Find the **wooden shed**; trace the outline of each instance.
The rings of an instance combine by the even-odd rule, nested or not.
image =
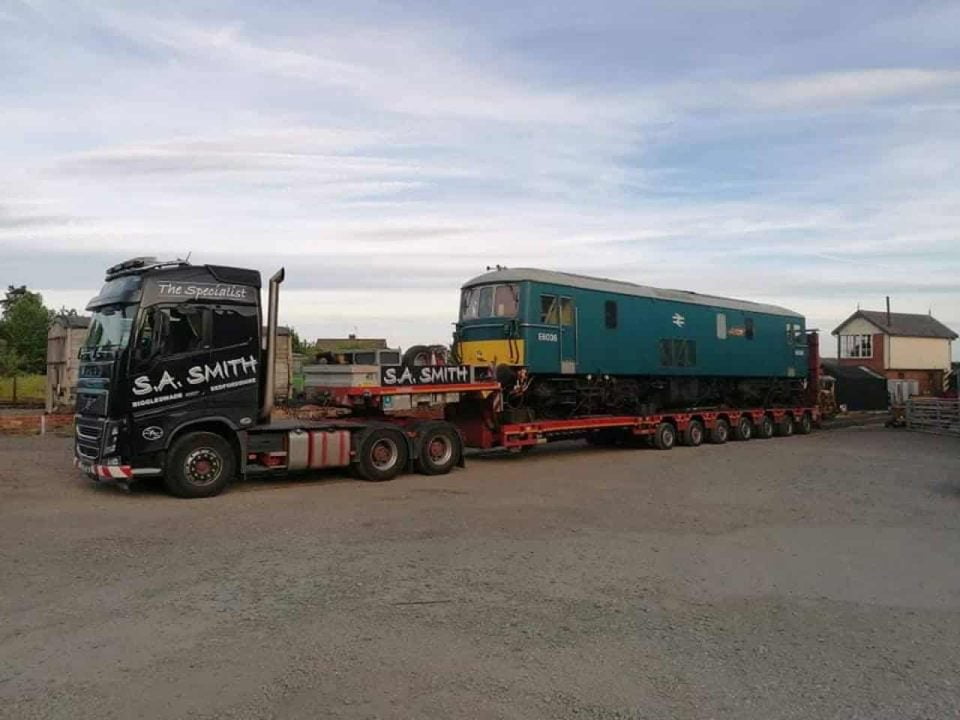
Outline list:
[[[75,401],[75,390],[77,382],[79,363],[78,352],[87,335],[90,319],[82,316],[56,316],[48,329],[47,348],[46,398],[45,405],[48,413],[71,408]]]

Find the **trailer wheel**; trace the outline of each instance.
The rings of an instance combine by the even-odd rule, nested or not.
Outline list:
[[[809,412],[804,412],[802,416],[797,424],[795,429],[798,434],[809,434],[813,428],[813,423],[811,415]]]
[[[421,438],[421,446],[418,463],[418,468],[421,473],[427,475],[440,475],[448,473],[458,461],[461,452],[459,439],[456,432],[450,428],[441,426],[426,429]]]
[[[379,428],[370,430],[361,437],[358,452],[357,470],[362,478],[369,481],[378,482],[390,480],[397,476],[406,466],[408,459],[408,451],[407,442],[402,434],[392,429]]]
[[[673,425],[667,422],[661,422],[657,427],[653,437],[653,443],[656,448],[662,450],[668,450],[673,448],[676,442],[676,433]]]
[[[776,430],[776,434],[783,437],[791,436],[794,431],[794,421],[792,415],[785,414],[782,419],[778,424]]]
[[[734,440],[741,441],[751,440],[753,434],[753,424],[748,415],[741,415],[732,429],[732,436]]]
[[[177,497],[190,498],[210,497],[221,493],[235,473],[236,463],[233,449],[228,441],[220,435],[209,432],[193,432],[180,437],[174,444],[167,457],[164,472],[164,483],[168,491]]]
[[[730,426],[728,421],[723,418],[717,418],[709,435],[710,442],[716,444],[725,444],[729,438],[730,432]]]
[[[764,439],[769,439],[774,435],[775,429],[772,418],[768,414],[764,414],[757,425],[757,437]]]
[[[683,445],[692,447],[696,447],[701,445],[704,439],[704,425],[698,420],[691,420],[688,424],[686,429],[681,434],[681,440]]]

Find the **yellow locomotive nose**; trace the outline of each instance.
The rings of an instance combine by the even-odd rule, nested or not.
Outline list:
[[[515,365],[522,365],[524,361],[524,343],[523,339],[510,340],[499,339],[493,340],[461,341],[458,347],[459,355],[463,364],[468,365],[496,365],[500,364]]]

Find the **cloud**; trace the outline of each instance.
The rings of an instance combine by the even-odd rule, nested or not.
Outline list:
[[[822,73],[784,78],[752,85],[747,91],[748,99],[758,107],[780,109],[794,107],[836,105],[880,100],[941,89],[960,86],[960,70],[930,70],[903,68],[885,68]]]
[[[497,13],[457,4],[399,11],[358,0],[318,12],[298,4],[236,12],[160,5],[135,10],[108,2],[72,7],[38,3],[38,12],[13,12],[0,26],[0,61],[17,71],[0,78],[5,123],[0,170],[0,281],[25,281],[54,293],[93,294],[106,265],[138,254],[177,255],[272,270],[286,264],[291,298],[282,311],[307,334],[329,334],[361,322],[405,343],[447,337],[460,283],[496,263],[548,267],[784,304],[819,318],[845,317],[854,305],[894,293],[905,307],[960,303],[949,287],[960,268],[956,253],[960,200],[960,151],[955,138],[960,83],[951,60],[922,44],[932,20],[885,5],[886,21],[871,24],[837,6],[828,31],[822,17],[739,0],[704,24],[699,4],[657,4],[646,15],[613,3],[598,17],[573,4]],[[892,42],[896,18],[912,31]],[[890,48],[880,56],[872,48],[881,35]]]

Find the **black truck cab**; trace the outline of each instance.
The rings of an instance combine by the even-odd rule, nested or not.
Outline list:
[[[261,342],[260,273],[255,270],[138,258],[109,268],[102,290],[86,307],[93,314],[89,334],[81,350],[77,391],[75,456],[78,465],[93,477],[123,480],[138,475],[162,474],[165,457],[177,437],[188,431],[210,430],[226,439],[257,423],[265,413],[265,400],[272,404],[271,384],[264,382],[266,349]],[[198,458],[197,469],[210,471],[209,462]]]

